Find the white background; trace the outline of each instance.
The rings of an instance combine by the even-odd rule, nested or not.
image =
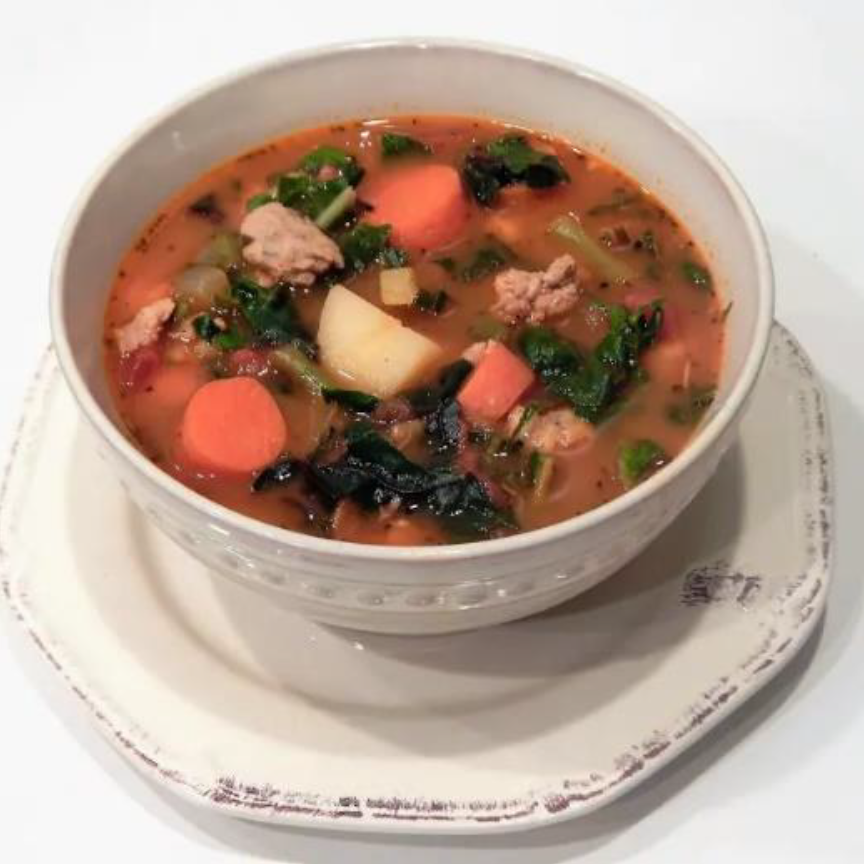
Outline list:
[[[97,861],[283,861],[307,864],[440,864],[551,864],[559,862],[864,862],[861,781],[864,764],[864,627],[861,622],[862,497],[864,272],[864,4],[853,2],[563,2],[339,2],[189,2],[8,0],[0,17],[0,246],[0,447],[11,440],[25,387],[47,339],[46,293],[52,246],[74,195],[105,153],[141,121],[186,90],[237,66],[302,46],[363,37],[414,34],[463,36],[515,43],[579,60],[637,87],[684,118],[720,152],[748,190],[768,230],[778,275],[778,314],[811,353],[828,389],[837,455],[838,545],[829,615],[817,640],[781,679],[689,755],[630,797],[585,820],[532,834],[438,843],[278,831],[209,816],[154,789],[109,750],[5,615],[0,620],[0,860],[12,862]]]

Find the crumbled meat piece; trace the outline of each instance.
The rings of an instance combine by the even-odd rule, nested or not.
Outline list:
[[[175,302],[169,298],[161,298],[141,308],[130,322],[118,328],[115,332],[116,341],[121,354],[128,354],[139,348],[152,344],[157,341],[165,324],[173,314],[175,307]]]
[[[240,233],[251,241],[243,248],[243,257],[256,269],[259,280],[264,284],[272,284],[281,279],[297,285],[311,285],[319,275],[334,266],[342,267],[344,263],[338,245],[310,220],[301,214],[276,202],[271,202],[255,209],[246,215],[240,227]]]
[[[547,454],[576,448],[590,443],[596,434],[593,426],[575,415],[571,409],[567,408],[554,409],[536,416],[522,424],[522,415],[526,409],[522,406],[516,406],[507,417],[505,427],[509,435],[514,435],[518,429],[520,438],[530,446]]]
[[[464,350],[461,357],[476,366],[486,353],[492,343],[491,340],[487,340],[474,343]]]
[[[499,274],[495,280],[495,289],[498,299],[491,309],[492,313],[509,323],[524,321],[539,323],[548,318],[565,314],[574,307],[579,297],[578,277],[575,260],[569,255],[562,255],[554,260],[545,271],[527,271],[511,268]]]

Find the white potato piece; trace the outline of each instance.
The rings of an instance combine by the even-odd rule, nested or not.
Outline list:
[[[413,268],[405,267],[401,268],[383,269],[380,274],[380,290],[382,303],[387,306],[409,306],[413,304],[419,292]]]
[[[341,285],[337,285],[330,289],[321,314],[318,335],[322,363],[328,369],[351,380],[356,388],[384,399],[405,388],[419,377],[439,357],[441,349],[435,342],[405,326],[401,322]]]

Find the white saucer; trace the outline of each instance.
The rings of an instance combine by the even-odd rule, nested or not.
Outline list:
[[[259,596],[205,570],[156,530],[126,498],[101,461],[49,354],[34,386],[6,477],[0,514],[2,587],[17,617],[119,751],[149,776],[192,801],[236,816],[326,828],[452,833],[528,828],[585,814],[621,795],[680,753],[775,675],[805,642],[823,610],[830,570],[831,466],[823,398],[811,367],[793,337],[777,325],[765,370],[740,435],[713,481],[678,521],[637,561],[589,593],[542,616],[484,631],[439,637],[368,636],[329,629],[270,607]]]

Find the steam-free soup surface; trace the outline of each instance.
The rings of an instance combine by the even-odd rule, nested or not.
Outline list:
[[[720,372],[725,314],[708,265],[684,227],[632,178],[564,141],[471,117],[416,117],[348,123],[296,133],[239,156],[194,181],[156,214],[121,262],[105,316],[106,368],[118,410],[142,452],[179,481],[229,508],[285,528],[357,542],[409,545],[460,542],[534,529],[589,511],[646,479],[680,453],[712,401]]]

